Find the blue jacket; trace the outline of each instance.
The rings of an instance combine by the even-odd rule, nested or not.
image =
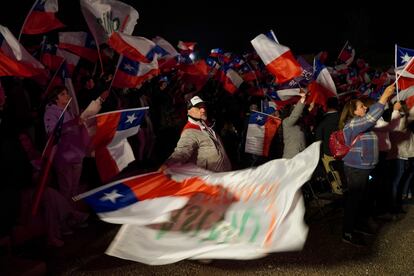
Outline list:
[[[377,120],[382,116],[384,109],[384,105],[377,103],[369,107],[369,110],[364,117],[355,117],[348,122],[346,124],[343,130],[344,133],[345,143],[350,146],[354,138],[361,134],[356,141],[348,153],[343,159],[345,165],[351,167],[363,169],[373,169],[378,162],[378,156],[379,152],[378,145],[378,140],[376,134],[371,130],[375,125]]]

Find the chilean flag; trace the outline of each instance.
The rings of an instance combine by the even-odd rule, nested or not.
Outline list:
[[[135,160],[131,147],[128,142],[127,138],[137,133],[143,120],[147,107],[119,110],[95,115],[87,121],[88,131],[91,137],[91,150],[95,150],[96,161],[98,170],[101,177],[102,181],[106,182],[115,176],[131,162]]]
[[[55,15],[58,10],[58,0],[36,0],[25,21],[21,32],[24,34],[39,34],[46,33],[55,29],[62,28],[66,26],[58,20]]]
[[[187,42],[179,41],[177,46],[181,51],[186,52],[193,52],[195,48],[196,42]]]
[[[156,44],[164,50],[164,53],[160,56],[158,60],[159,68],[164,71],[165,71],[169,70],[177,66],[178,62],[177,57],[179,54],[175,48],[167,41],[161,37],[158,36],[152,39],[155,44]]]
[[[277,43],[269,38],[263,34],[261,34],[254,38],[251,42],[257,53],[260,57],[268,70],[276,77],[278,83],[283,83],[301,75],[302,69],[299,63],[297,62],[289,48]]]
[[[56,70],[60,67],[62,62],[63,62],[63,58],[57,55],[57,49],[56,45],[50,43],[45,40],[42,44],[40,60],[46,67],[50,69],[55,71]]]
[[[117,223],[124,224],[128,220],[131,224],[140,225],[146,225],[158,222],[165,221],[166,216],[172,211],[183,207],[188,201],[191,196],[201,193],[210,196],[219,195],[221,188],[217,186],[210,185],[197,177],[192,177],[180,182],[175,181],[162,172],[154,172],[152,173],[135,176],[110,183],[78,196],[74,198],[76,200],[83,199],[92,207],[102,220],[111,223]],[[138,204],[141,208],[135,208]]]
[[[307,103],[315,103],[321,105],[326,110],[326,104],[327,98],[332,97],[337,97],[337,93],[335,84],[330,74],[327,69],[319,60],[315,59],[314,62],[314,80],[308,86],[309,94],[306,99]]]
[[[338,56],[338,63],[340,64],[344,64],[347,66],[348,66],[353,62],[355,55],[355,50],[353,46],[348,42],[347,40],[342,50]]]
[[[157,45],[152,41],[143,37],[136,36],[132,36],[116,32],[114,32],[110,37],[108,43],[116,52],[132,60],[145,63],[149,63],[154,60],[155,55],[160,56],[167,55],[167,53],[164,49]]]
[[[314,62],[314,78],[316,82],[323,86],[330,91],[331,91],[332,94],[336,95],[337,93],[336,87],[331,75],[326,67],[319,59],[315,59]]]
[[[102,44],[107,42],[109,36],[114,32],[120,32],[130,34],[133,32],[139,16],[138,12],[131,6],[120,1],[114,0],[80,0],[81,10],[88,26],[97,43]]]
[[[414,56],[414,49],[404,48],[397,45],[395,45],[395,67],[399,69],[402,69]]]
[[[7,27],[0,25],[0,76],[14,76],[27,77],[40,76],[45,77],[47,74],[43,65],[26,51],[26,49],[20,44]]]
[[[57,49],[56,54],[58,56],[65,60],[67,67],[69,76],[72,76],[73,72],[80,59],[80,57],[67,51],[59,49]]]
[[[414,50],[412,49],[400,47],[395,44],[395,60],[396,74],[398,78],[398,86],[399,90],[404,90],[408,88],[414,84]]]
[[[111,84],[115,87],[122,88],[134,88],[136,87],[145,81],[150,79],[155,76],[159,74],[158,64],[156,58],[150,63],[143,63],[135,61],[123,56],[120,61],[120,63],[114,77],[113,84]]]
[[[239,72],[244,80],[247,81],[253,81],[257,79],[256,74],[255,72],[247,62],[246,62],[239,68]]]
[[[400,101],[405,100],[407,106],[409,110],[414,107],[414,85],[413,85],[408,88],[400,91],[398,96],[398,100]],[[392,102],[398,101],[397,100],[397,96],[394,96],[391,101]]]
[[[223,55],[224,52],[223,49],[219,48],[213,48],[215,49],[211,49],[210,54],[211,57],[218,57],[222,55]]]
[[[246,137],[245,152],[261,156],[268,156],[271,143],[274,136],[281,124],[281,120],[279,118],[266,114],[253,111],[250,116],[249,121]]]
[[[92,36],[85,32],[59,32],[59,42],[58,46],[60,49],[64,49],[77,55],[94,63],[98,60],[98,53],[97,49],[96,44]]]
[[[230,68],[226,71],[222,80],[224,89],[230,93],[233,94],[238,90],[240,86],[243,82],[243,78],[241,78],[239,74],[234,70]]]

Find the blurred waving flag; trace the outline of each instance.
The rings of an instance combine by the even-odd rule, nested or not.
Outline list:
[[[414,106],[414,85],[411,86],[401,91],[400,90],[398,97],[396,96],[393,97],[391,101],[391,102],[400,101],[404,100],[409,110],[413,108]]]
[[[398,79],[398,90],[404,90],[414,85],[414,50],[412,49],[400,47],[397,45],[395,45],[395,72]]]
[[[26,34],[39,34],[46,33],[55,29],[62,28],[66,26],[57,19],[56,14],[58,11],[58,0],[36,0],[32,8],[29,12],[26,18],[22,27],[21,33]]]
[[[106,43],[110,35],[114,32],[121,32],[129,35],[133,32],[139,16],[138,12],[131,6],[116,0],[80,0],[81,10],[85,18],[87,24],[97,44]]]
[[[158,59],[159,68],[162,70],[169,70],[177,66],[178,61],[176,57],[180,55],[179,54],[175,48],[167,41],[161,37],[157,36],[157,37],[153,38],[153,42],[163,49],[164,50],[161,55]]]
[[[183,83],[192,84],[195,89],[195,91],[197,91],[201,90],[204,85],[205,85],[209,78],[211,69],[204,60],[199,60],[191,64],[181,64],[180,66],[181,76],[181,80]]]
[[[120,56],[120,63],[115,73],[114,78],[112,85],[115,87],[124,88],[134,88],[141,84],[145,81],[150,79],[159,74],[158,64],[156,58],[150,63],[144,63],[132,60],[124,56]]]
[[[75,200],[84,199],[94,210],[102,220],[111,223],[119,223],[123,224],[127,222],[137,225],[142,225],[159,222],[164,222],[171,211],[181,208],[188,202],[188,198],[197,193],[202,193],[212,196],[220,192],[220,187],[209,185],[195,177],[182,182],[175,181],[160,171],[143,175],[135,176],[108,184],[88,192],[75,197]],[[170,199],[174,196],[174,200]]]
[[[56,52],[57,56],[62,57],[65,61],[66,63],[69,76],[72,76],[75,68],[78,63],[80,59],[80,57],[67,51],[59,49],[58,48]]]
[[[193,52],[195,48],[196,44],[196,42],[187,42],[179,41],[177,46],[179,50],[180,49],[183,52],[187,53],[189,52]]]
[[[98,54],[96,44],[93,38],[89,33],[85,32],[59,32],[59,41],[58,48],[66,50],[79,56],[92,62],[96,62],[98,59]]]
[[[215,49],[211,49],[210,54],[211,57],[217,57],[221,56],[224,52],[223,49],[219,48],[213,48]]]
[[[268,156],[270,147],[272,140],[280,125],[281,121],[279,118],[266,114],[253,111],[250,115],[248,127],[246,137],[245,152],[261,156]]]
[[[54,44],[48,41],[48,40],[45,36],[41,46],[40,59],[40,61],[48,68],[54,71],[58,69],[63,61],[63,58],[57,55],[57,46]]]
[[[161,56],[168,54],[164,49],[159,46],[152,41],[143,37],[136,36],[132,36],[116,32],[114,32],[110,37],[108,43],[116,52],[132,60],[144,63],[149,63]]]
[[[244,81],[242,77],[234,70],[232,68],[228,68],[224,73],[221,80],[222,80],[223,84],[223,88],[230,93],[233,94],[235,93],[243,82]]]
[[[91,138],[91,149],[95,150],[96,162],[100,176],[103,182],[107,182],[125,168],[131,162],[135,160],[131,147],[126,138],[136,134],[139,130],[148,106],[143,108],[139,108],[119,110],[95,115],[95,116],[87,120],[88,131]]]
[[[47,75],[45,68],[42,64],[28,53],[24,47],[20,44],[7,27],[0,25],[0,76],[18,76],[22,77],[45,76]]]
[[[254,38],[251,42],[253,46],[268,70],[276,77],[278,83],[283,83],[301,75],[302,69],[299,63],[297,62],[289,48],[277,43],[266,36],[261,34]]]
[[[309,93],[306,99],[307,103],[314,103],[320,105],[326,109],[326,102],[329,97],[336,97],[337,93],[335,84],[330,74],[325,65],[321,63],[318,59],[314,59],[314,79],[308,86]]]
[[[350,41],[346,41],[346,42],[338,56],[338,64],[344,64],[347,66],[348,66],[353,62],[355,55],[355,50],[353,46],[348,42]]]
[[[187,259],[254,259],[265,256],[269,253],[297,250],[302,250],[309,230],[304,220],[305,210],[301,187],[311,176],[318,162],[320,142],[313,144],[292,159],[276,159],[254,168],[222,173],[213,173],[189,164],[167,168],[166,173],[151,173],[120,180],[80,195],[75,199],[83,199],[95,209],[101,219],[115,223],[124,224],[106,251],[108,255],[152,265],[159,265],[172,263]]]
[[[399,69],[402,69],[414,56],[414,49],[405,48],[401,47],[396,44],[395,47],[395,67]]]

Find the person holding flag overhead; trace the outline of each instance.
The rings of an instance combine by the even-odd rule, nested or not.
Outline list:
[[[284,144],[283,157],[289,159],[293,157],[297,154],[302,151],[306,148],[306,136],[300,121],[305,105],[306,94],[304,90],[300,89],[299,95],[301,96],[300,100],[296,104],[291,110],[287,116],[282,116],[284,117],[282,121],[283,137]]]
[[[159,169],[162,171],[170,165],[178,163],[193,163],[200,167],[211,171],[218,172],[231,171],[231,164],[221,140],[212,128],[207,124],[207,112],[206,103],[198,96],[194,96],[187,102],[188,116],[188,121],[182,131],[181,136],[174,151]]]

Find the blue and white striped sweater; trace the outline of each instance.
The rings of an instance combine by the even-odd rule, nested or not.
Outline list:
[[[343,159],[346,166],[363,169],[373,169],[378,162],[378,154],[379,152],[377,135],[371,129],[375,126],[376,122],[382,115],[384,111],[384,104],[376,103],[369,108],[369,110],[364,117],[355,117],[346,124],[343,130],[346,144],[350,145],[355,137],[361,134],[347,155]]]

